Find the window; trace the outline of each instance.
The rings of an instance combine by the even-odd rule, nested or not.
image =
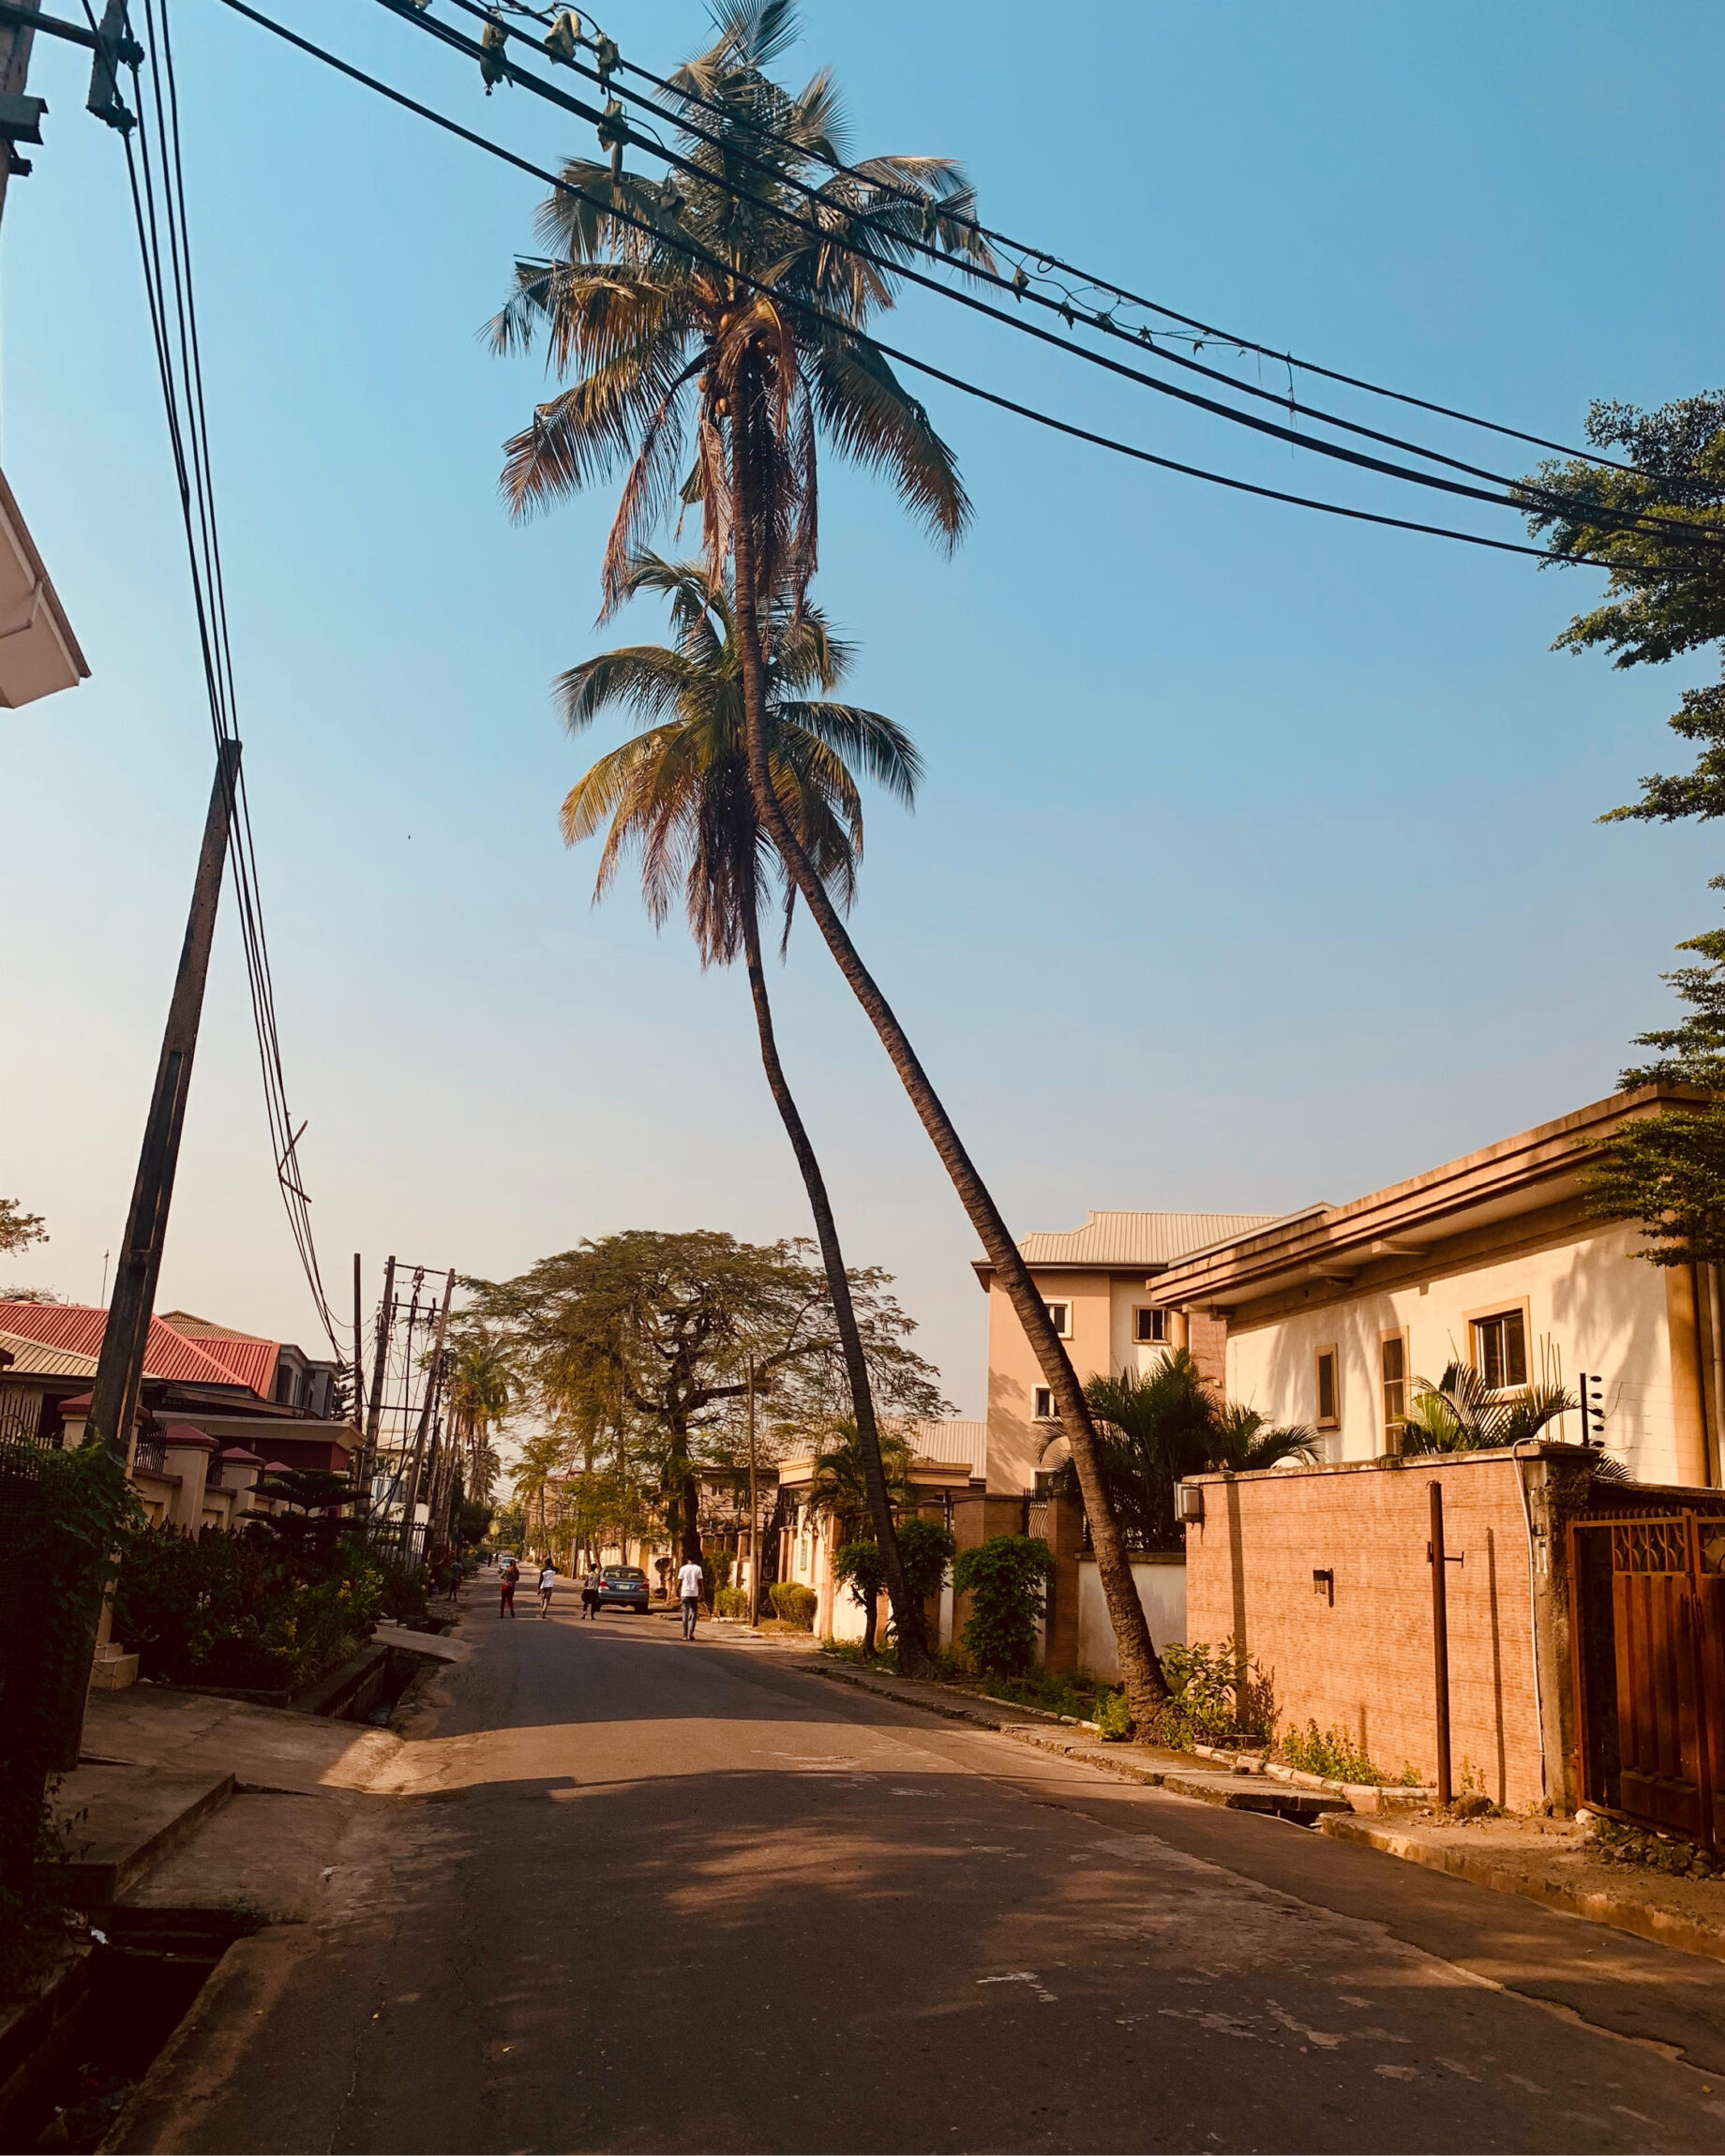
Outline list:
[[[1033,1402],[1033,1416],[1037,1421],[1056,1419],[1056,1409],[1051,1387],[1040,1385],[1034,1388]]]
[[[1490,1391],[1515,1389],[1526,1385],[1527,1372],[1524,1314],[1519,1310],[1472,1321],[1475,1366]]]
[[[1339,1397],[1339,1367],[1338,1351],[1333,1345],[1318,1350],[1316,1357],[1316,1425],[1319,1430],[1334,1430],[1340,1428]]]
[[[1136,1307],[1133,1312],[1133,1338],[1138,1344],[1165,1344],[1171,1337],[1170,1311],[1162,1308]]]
[[[1400,1445],[1400,1428],[1405,1418],[1407,1408],[1407,1358],[1405,1339],[1400,1334],[1382,1336],[1380,1350],[1385,1439],[1387,1450],[1397,1450]]]
[[[1050,1320],[1057,1334],[1063,1338],[1070,1337],[1070,1304],[1064,1301],[1049,1302],[1046,1307]]]

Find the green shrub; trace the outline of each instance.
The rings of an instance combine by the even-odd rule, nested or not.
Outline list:
[[[1342,1729],[1322,1729],[1311,1719],[1303,1730],[1291,1729],[1277,1746],[1277,1757],[1305,1774],[1322,1774],[1324,1781],[1361,1781],[1383,1787],[1391,1777],[1372,1762]],[[1394,1780],[1404,1789],[1418,1789],[1419,1777],[1415,1769],[1405,1765]]]
[[[1125,1692],[1122,1688],[1099,1693],[1095,1702],[1094,1717],[1100,1736],[1105,1741],[1124,1741],[1132,1737],[1135,1729]]]
[[[896,1535],[908,1589],[919,1603],[923,1603],[938,1594],[945,1583],[949,1567],[953,1560],[955,1546],[952,1533],[941,1522],[918,1517],[906,1519],[897,1523]]]
[[[963,1644],[981,1670],[991,1675],[1020,1675],[1033,1666],[1039,1624],[1045,1603],[1046,1582],[1053,1570],[1053,1559],[1044,1541],[1022,1535],[996,1535],[958,1554],[953,1574],[955,1591],[971,1595],[973,1607],[962,1633]]]
[[[1075,1673],[1051,1672],[1038,1667],[1020,1676],[987,1675],[982,1679],[978,1687],[985,1696],[1012,1701],[1047,1713],[1087,1721],[1092,1717],[1096,1688],[1092,1680]]]
[[[131,1541],[115,1592],[114,1634],[141,1656],[141,1673],[158,1681],[239,1689],[297,1689],[310,1683],[358,1650],[387,1598],[407,1612],[423,1613],[424,1593],[393,1578],[358,1537],[345,1535],[316,1565],[271,1538],[207,1529],[195,1540],[163,1525],[145,1529]]]
[[[780,1620],[800,1629],[812,1632],[819,1598],[813,1590],[796,1582],[774,1582],[768,1592],[775,1613]]]
[[[1188,1750],[1195,1744],[1224,1744],[1241,1736],[1265,1734],[1273,1725],[1274,1712],[1270,1684],[1257,1664],[1243,1661],[1235,1641],[1223,1645],[1171,1643],[1161,1655],[1162,1670],[1173,1697],[1160,1714],[1153,1733],[1160,1742]]]
[[[744,1591],[738,1587],[726,1585],[716,1588],[714,1595],[714,1610],[719,1617],[733,1620],[746,1620],[748,1613],[748,1598]]]

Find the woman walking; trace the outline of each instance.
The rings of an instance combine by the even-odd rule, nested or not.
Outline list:
[[[552,1592],[557,1576],[554,1565],[548,1557],[544,1560],[537,1580],[540,1617],[544,1619],[549,1615]]]
[[[514,1596],[519,1571],[513,1557],[506,1552],[502,1562],[500,1577],[500,1617],[515,1618]]]

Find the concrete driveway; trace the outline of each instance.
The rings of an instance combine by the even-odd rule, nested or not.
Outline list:
[[[550,1621],[499,1622],[482,1601],[463,1623],[474,1656],[448,1672],[375,1791],[316,1912],[234,1948],[123,2126],[121,2148],[179,2150],[1715,2150],[1725,2145],[1725,1970],[1269,1820],[1202,1806],[798,1673],[781,1654],[622,1614],[584,1624],[566,1587]]]

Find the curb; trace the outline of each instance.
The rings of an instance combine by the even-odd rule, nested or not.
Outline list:
[[[1318,1831],[1329,1837],[1376,1849],[1394,1857],[1461,1879],[1490,1891],[1509,1894],[1556,1910],[1634,1934],[1651,1941],[1725,1962],[1725,1924],[1712,1925],[1604,1890],[1579,1888],[1524,1873],[1485,1856],[1366,1823],[1357,1818],[1333,1815],[1318,1822]]]

